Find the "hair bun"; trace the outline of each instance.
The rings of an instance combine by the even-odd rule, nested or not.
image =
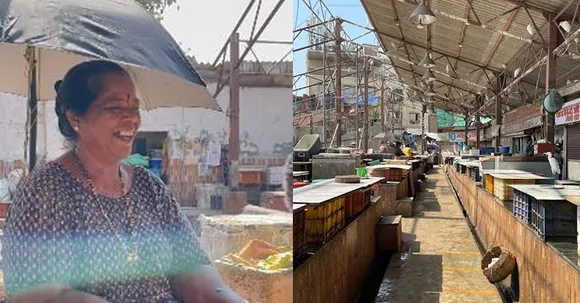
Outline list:
[[[62,82],[62,80],[57,80],[54,84],[54,88],[55,92],[59,93],[58,92],[61,86]]]

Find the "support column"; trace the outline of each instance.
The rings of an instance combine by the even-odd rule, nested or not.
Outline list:
[[[369,148],[369,104],[368,99],[369,95],[368,86],[369,61],[369,57],[364,57],[364,102],[365,105],[364,116],[363,147],[365,154]]]
[[[480,147],[480,118],[479,109],[483,101],[483,95],[479,95],[476,99],[475,109],[476,111],[475,119],[476,131],[476,148],[479,149]]]
[[[340,147],[342,144],[342,106],[342,94],[341,77],[342,79],[341,70],[342,66],[341,65],[341,29],[342,19],[335,19],[335,61],[337,70],[335,75],[336,77],[336,108],[337,130],[337,147]]]
[[[381,78],[381,87],[380,106],[380,113],[381,117],[380,121],[381,125],[380,127],[381,133],[385,133],[385,114],[384,109],[385,111],[384,104],[384,92],[385,94],[384,87],[384,82],[385,82],[384,78]]]
[[[496,92],[497,96],[495,106],[496,125],[500,126],[503,124],[502,123],[503,117],[501,103],[502,105],[502,97],[499,93],[503,88],[503,74],[499,74],[501,75],[496,76]],[[495,150],[498,154],[499,152],[499,147],[501,144],[501,127],[500,128],[496,137],[495,138]]]
[[[239,97],[240,78],[239,69],[235,68],[239,59],[239,33],[236,32],[232,34],[230,42],[230,95],[229,114],[230,118],[229,151],[229,156],[230,162],[236,162],[239,160],[240,148],[239,119],[240,102]]]
[[[426,104],[422,104],[421,121],[421,129],[422,129],[421,133],[421,137],[422,147],[421,154],[425,154],[424,153],[427,149],[427,140],[425,132],[425,118],[426,108]]]
[[[468,122],[469,116],[469,112],[466,110],[464,114],[465,116],[465,125],[464,132],[465,142],[465,146],[468,146],[468,130],[469,120]]]
[[[557,25],[552,21],[552,17],[550,15],[548,25],[547,52],[546,79],[545,80],[546,85],[545,89],[547,94],[550,88],[555,88],[556,82],[556,58],[553,53],[553,51],[558,45],[558,37],[559,35]],[[554,143],[554,127],[555,121],[554,114],[544,113],[544,137],[548,142]]]

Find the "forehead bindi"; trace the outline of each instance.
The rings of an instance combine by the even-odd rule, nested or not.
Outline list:
[[[139,103],[135,95],[135,90],[132,82],[129,77],[121,75],[110,75],[105,79],[103,84],[100,99],[100,103],[107,104],[113,104],[131,106]]]

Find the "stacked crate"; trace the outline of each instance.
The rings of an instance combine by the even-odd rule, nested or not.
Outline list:
[[[514,194],[514,189],[508,186],[510,185],[523,184],[535,184],[535,179],[508,179],[494,178],[493,185],[493,192],[496,197],[502,201],[506,201],[513,200]]]
[[[371,188],[367,188],[365,189],[357,190],[353,192],[348,194],[344,197],[345,201],[345,218],[350,218],[354,217],[360,213],[370,202],[372,194]]]
[[[307,244],[322,244],[328,241],[344,227],[345,220],[345,198],[344,196],[319,204],[309,204],[306,208],[306,222]]]
[[[479,182],[481,181],[481,177],[479,173],[479,167],[473,166],[472,165],[469,169],[470,173],[470,179],[475,182]]]
[[[484,174],[483,180],[484,184],[483,185],[488,192],[492,194],[494,194],[494,179],[492,175],[486,174],[485,176]]]
[[[544,241],[567,241],[576,242],[578,234],[577,229],[577,206],[564,200],[559,201],[545,200],[537,200],[533,199],[531,204],[530,223],[536,234]]]
[[[307,251],[306,233],[306,204],[294,204],[293,207],[293,248],[295,260],[299,260]]]
[[[467,165],[463,164],[459,164],[459,168],[460,172],[462,175],[466,175],[467,173]]]
[[[517,218],[521,220],[525,223],[530,223],[530,214],[531,210],[532,200],[536,200],[527,194],[520,191],[514,188],[513,209],[513,213]]]

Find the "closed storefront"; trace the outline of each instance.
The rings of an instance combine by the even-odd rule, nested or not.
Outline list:
[[[555,114],[555,124],[558,126],[565,126],[564,136],[567,140],[564,140],[564,151],[563,155],[565,163],[564,171],[567,173],[564,177],[571,180],[580,181],[580,103],[580,98],[566,103],[560,111]]]

